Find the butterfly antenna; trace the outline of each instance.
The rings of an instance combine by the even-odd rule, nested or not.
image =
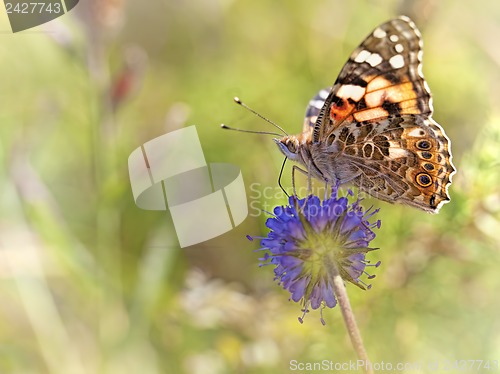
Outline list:
[[[281,134],[272,132],[260,131],[247,130],[235,128],[230,127],[224,124],[221,124],[221,128],[226,130],[230,130],[242,132],[257,134],[271,135],[280,137],[284,136]]]
[[[289,136],[288,135],[285,130],[274,122],[263,116],[262,115],[251,108],[249,107],[241,101],[238,97],[234,97],[234,100],[235,102],[243,107],[248,110],[255,115],[269,123],[278,129],[284,134],[287,136]]]

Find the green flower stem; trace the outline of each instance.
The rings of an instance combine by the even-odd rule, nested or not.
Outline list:
[[[338,266],[330,256],[325,256],[326,268],[329,274],[329,278],[333,281],[333,289],[342,313],[343,318],[353,346],[357,354],[358,358],[364,362],[363,371],[368,374],[373,374],[373,369],[362,340],[362,338],[353,313],[348,296],[344,282],[339,272]]]

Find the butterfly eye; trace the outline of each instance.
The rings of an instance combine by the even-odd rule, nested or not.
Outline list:
[[[289,152],[294,153],[296,153],[297,149],[297,148],[294,142],[292,141],[290,141],[286,143],[287,149],[288,147]]]

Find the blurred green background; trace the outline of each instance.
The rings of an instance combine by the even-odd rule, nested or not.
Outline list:
[[[220,131],[219,123],[255,130],[269,130],[270,126],[232,103],[235,94],[292,133],[300,132],[307,102],[319,89],[331,85],[349,54],[375,26],[402,13],[412,17],[422,32],[425,44],[424,72],[433,93],[435,116],[451,138],[456,173],[450,191],[452,200],[437,216],[368,199],[364,202],[379,207],[382,226],[373,245],[381,248],[368,257],[382,263],[370,292],[347,286],[369,356],[375,362],[440,362],[441,367],[456,360],[500,360],[500,244],[500,3],[486,0],[357,1],[172,0],[82,0],[75,10],[51,23],[12,35],[5,12],[1,12],[0,33],[0,373],[290,373],[290,360],[305,362],[356,360],[337,307],[323,312],[327,325],[322,327],[317,310],[309,314],[302,325],[297,321],[301,309],[274,281],[271,267],[258,268],[258,243],[246,241],[245,234],[265,235],[265,215],[255,213],[286,201],[278,194],[269,198],[259,197],[266,186],[276,187],[282,157],[270,137]],[[127,168],[128,154],[145,142],[173,130],[196,123],[207,161],[236,163],[242,170],[250,205],[250,216],[236,229],[211,241],[180,250],[168,212],[146,211],[134,206]],[[447,372],[498,372],[492,361],[490,370],[474,368]],[[290,168],[282,180],[290,187]]]

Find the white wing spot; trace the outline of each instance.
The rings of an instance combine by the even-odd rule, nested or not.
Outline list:
[[[389,149],[389,158],[392,159],[397,159],[403,157],[407,157],[407,151],[404,149],[400,148],[400,145],[397,143],[390,142],[391,146]]]
[[[401,68],[405,65],[404,60],[404,58],[400,55],[396,55],[392,57],[389,60],[390,65],[395,69]]]
[[[320,98],[324,99],[325,101],[327,97],[328,97],[329,93],[327,90],[321,90],[319,93]]]
[[[414,36],[417,35],[413,32],[414,33],[404,30],[406,31],[402,31],[401,33],[405,39],[412,40],[410,39],[415,39]]]
[[[422,68],[422,64],[419,64],[417,68],[417,74],[422,78],[424,78]]]
[[[323,107],[324,101],[320,100],[312,100],[309,102],[309,106],[311,106],[317,109],[321,109]]]
[[[377,38],[383,38],[388,34],[385,31],[380,28],[376,28],[373,33],[373,37],[374,36]]]
[[[341,86],[336,95],[341,98],[345,99],[350,98],[354,100],[354,101],[358,101],[362,98],[365,93],[366,89],[363,87],[356,85],[345,85]]]
[[[395,42],[397,42],[399,39],[400,38],[396,35],[392,35],[389,37],[390,41]]]
[[[426,135],[425,131],[419,128],[415,128],[413,129],[407,133],[407,136],[410,137],[424,137]]]
[[[362,50],[356,57],[354,60],[355,62],[360,63],[365,62],[366,59],[371,56],[371,53],[365,50]]]
[[[383,61],[382,57],[378,54],[376,53],[372,53],[365,61],[373,67],[377,66],[378,65]]]
[[[399,44],[396,44],[395,47],[396,52],[400,53],[403,52],[404,48],[403,45]]]

